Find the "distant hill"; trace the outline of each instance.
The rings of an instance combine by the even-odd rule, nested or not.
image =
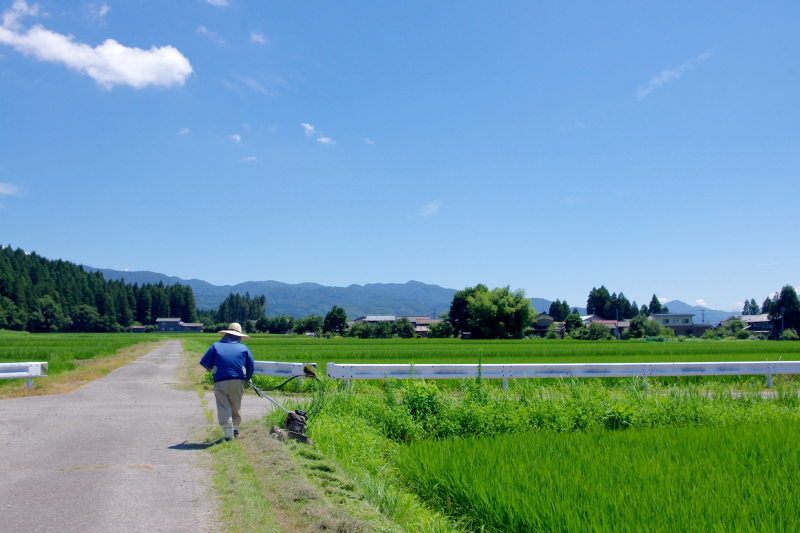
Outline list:
[[[250,294],[252,296],[264,294],[267,298],[267,316],[274,316],[283,314],[300,317],[312,314],[325,315],[334,304],[344,308],[350,318],[371,314],[424,315],[440,314],[448,310],[456,290],[414,281],[403,284],[381,284],[351,285],[347,287],[333,287],[312,283],[290,284],[274,281],[246,282],[234,285],[217,286],[201,280],[193,279],[188,280],[147,271],[129,272],[83,266],[88,271],[101,271],[106,279],[124,279],[127,283],[179,284],[192,286],[198,309],[216,309],[230,293]]]
[[[705,316],[705,323],[715,325],[724,320],[736,314],[728,311],[711,310],[701,306],[692,306],[681,301],[677,300],[663,304],[669,308],[670,313],[677,314],[695,314],[694,323],[702,323]]]

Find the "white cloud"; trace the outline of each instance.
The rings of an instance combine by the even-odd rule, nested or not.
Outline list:
[[[237,75],[236,78],[240,81],[244,83],[254,91],[262,93],[266,95],[272,94],[264,88],[259,82],[250,77],[243,77]]]
[[[21,194],[22,189],[18,186],[13,184],[0,182],[0,196],[16,196]]]
[[[130,272],[129,268],[124,268],[123,271],[126,272]]]
[[[246,131],[250,131],[250,127],[248,123],[242,123],[242,128],[246,130]]]
[[[184,135],[189,133],[189,129],[187,128],[183,128],[177,133],[180,135]]]
[[[708,305],[705,301],[704,299],[697,299],[695,301],[698,306],[704,307],[708,307]]]
[[[255,161],[258,159],[254,156],[248,156],[244,157],[239,161],[244,162],[250,162]]]
[[[105,25],[104,17],[109,13],[110,7],[105,3],[98,7],[96,4],[93,3],[88,5],[87,9],[88,9],[89,18],[101,25]]]
[[[267,132],[271,134],[276,134],[279,128],[278,125],[275,125],[273,124],[267,127]]]
[[[22,193],[22,189],[18,186],[13,184],[0,182],[0,197],[5,196],[18,196]],[[0,208],[2,208],[4,204],[0,203]]]
[[[61,63],[68,67],[92,77],[101,87],[109,89],[115,85],[127,85],[137,88],[142,88],[150,85],[168,87],[175,85],[183,85],[193,70],[188,59],[172,46],[154,47],[148,50],[123,46],[111,38],[95,47],[75,42],[73,35],[63,35],[49,30],[38,24],[24,31],[19,21],[25,15],[37,16],[41,7],[36,4],[30,6],[23,0],[17,0],[3,15],[0,30],[0,43],[8,45],[22,53],[42,61]]]
[[[586,127],[585,125],[582,121],[578,121],[569,126],[565,126],[560,128],[560,133],[565,133],[572,130],[577,130],[582,129]]]
[[[262,44],[268,44],[269,42],[267,36],[259,32],[253,31],[252,30],[250,37],[251,42],[261,43]]]
[[[568,205],[574,205],[584,203],[583,199],[579,197],[567,197],[566,196],[565,201]]]
[[[693,59],[672,69],[664,70],[658,75],[651,79],[645,87],[641,87],[636,91],[637,96],[640,100],[646,97],[662,85],[671,81],[676,80],[681,78],[685,72],[694,68],[699,63],[711,57],[711,52],[706,52]]]
[[[434,203],[429,203],[425,205],[418,211],[417,215],[421,217],[429,217],[435,215],[438,211],[440,207],[438,203],[432,202]]]
[[[239,143],[241,140],[241,136],[237,134],[236,134],[229,136],[237,143]]]
[[[732,307],[733,310],[743,310],[745,303],[746,302],[734,302],[731,307]]]
[[[216,33],[207,29],[206,27],[201,25],[196,30],[196,32],[202,35],[206,36],[214,42],[219,45],[227,45],[226,41],[218,37]]]
[[[666,298],[658,298],[659,302],[662,304],[664,304],[668,302],[669,300]]]
[[[368,138],[362,138],[367,144],[371,145],[375,145],[375,142],[371,140]]]
[[[317,141],[322,143],[324,144],[333,145],[337,143],[331,139],[331,138],[320,135],[317,139]]]
[[[208,3],[215,6],[222,7],[228,6],[228,4],[227,0],[204,0]]]
[[[307,123],[303,123],[300,125],[304,128],[306,136],[310,136],[314,134],[315,132],[315,127]]]

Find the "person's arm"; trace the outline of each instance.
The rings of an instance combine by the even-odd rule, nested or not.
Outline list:
[[[246,355],[246,360],[245,364],[246,372],[246,380],[248,381],[251,379],[254,372],[254,359],[248,348]]]
[[[215,359],[216,352],[213,343],[212,345],[201,359],[199,363],[202,367],[209,371],[213,368]]]

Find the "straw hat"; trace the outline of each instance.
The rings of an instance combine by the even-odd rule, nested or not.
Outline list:
[[[242,329],[240,323],[233,323],[229,324],[228,329],[217,332],[223,335],[233,335],[245,339],[251,338],[247,335],[242,333]]]

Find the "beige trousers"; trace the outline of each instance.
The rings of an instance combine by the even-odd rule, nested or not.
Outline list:
[[[238,379],[233,379],[214,383],[214,392],[216,401],[217,413],[219,424],[224,428],[228,428],[239,429],[241,418],[240,412],[243,393],[243,381]]]

